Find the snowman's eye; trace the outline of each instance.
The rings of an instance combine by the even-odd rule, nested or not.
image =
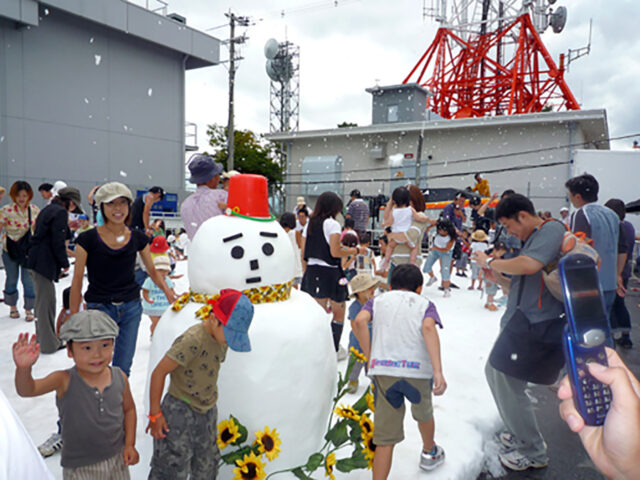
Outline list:
[[[236,246],[232,248],[231,253],[232,258],[237,259],[241,259],[244,255],[244,249],[240,246]]]
[[[274,248],[272,244],[267,242],[263,244],[262,249],[263,253],[268,256],[272,255],[274,251]]]

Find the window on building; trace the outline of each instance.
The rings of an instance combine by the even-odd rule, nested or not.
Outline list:
[[[389,105],[387,108],[387,121],[390,122],[398,122],[398,105],[396,104],[394,105]]]

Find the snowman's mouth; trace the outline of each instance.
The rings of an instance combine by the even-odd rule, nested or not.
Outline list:
[[[259,277],[251,277],[246,279],[246,283],[248,284],[253,283],[257,283],[261,281],[261,277],[257,276]]]

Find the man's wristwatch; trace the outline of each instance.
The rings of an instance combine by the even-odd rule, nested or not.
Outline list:
[[[491,262],[495,260],[495,257],[492,257],[488,258],[486,262],[486,266],[487,268],[491,268],[490,266]]]

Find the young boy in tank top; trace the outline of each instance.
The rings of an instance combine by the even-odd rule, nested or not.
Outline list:
[[[20,334],[12,349],[16,366],[15,381],[17,393],[23,397],[41,396],[54,390],[62,429],[63,444],[61,461],[64,478],[108,478],[112,480],[125,480],[130,478],[127,466],[137,464],[139,456],[135,448],[136,414],[135,406],[126,375],[117,367],[110,366],[114,349],[114,341],[118,333],[118,326],[107,314],[96,310],[85,310],[71,316],[60,329],[60,339],[67,341],[67,355],[74,360],[75,366],[70,369],[56,371],[41,379],[33,379],[31,370],[39,355],[39,346],[34,335]]]

